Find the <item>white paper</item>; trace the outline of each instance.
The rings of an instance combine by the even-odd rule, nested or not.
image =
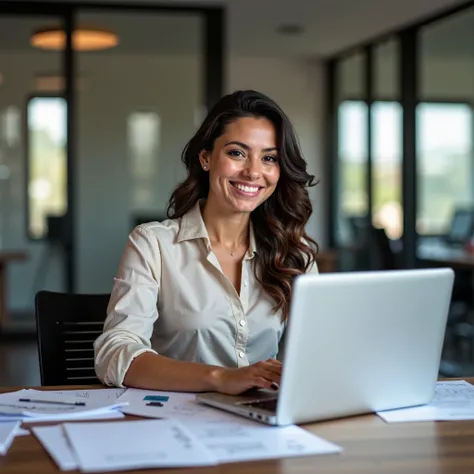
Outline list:
[[[216,464],[216,459],[189,431],[178,422],[170,420],[141,420],[116,423],[72,423],[63,425],[66,435],[73,450],[80,469],[85,472],[94,471],[107,471],[121,469],[131,469],[167,467],[183,467],[212,465]]]
[[[19,427],[20,423],[18,422],[5,422],[0,424],[0,455],[5,455],[7,452],[15,436],[15,434]]]
[[[389,423],[404,422],[429,421],[466,420],[474,419],[474,386],[463,380],[459,381],[447,381],[437,382],[434,399],[428,404],[420,406],[384,411],[376,413],[384,420]]]
[[[106,411],[98,413],[93,413],[91,414],[87,413],[66,415],[68,414],[61,415],[43,416],[40,418],[25,417],[21,419],[23,424],[39,423],[53,421],[71,421],[98,420],[102,420],[123,419],[125,416],[122,412],[114,410],[112,411]]]
[[[34,427],[32,429],[33,433],[38,439],[48,453],[56,463],[61,470],[72,470],[77,469],[78,465],[66,435],[61,425],[54,426]]]
[[[70,398],[81,401],[92,401],[97,404],[109,405],[117,400],[127,389],[123,388],[107,388],[109,389],[75,390],[49,391],[48,393],[52,393]]]
[[[46,415],[50,418],[56,415],[59,420],[65,414],[71,416],[77,414],[80,416],[85,413],[92,414],[97,414],[120,407],[122,404],[116,402],[116,399],[104,399],[104,395],[95,397],[91,395],[88,399],[80,398],[85,404],[84,406],[64,405],[59,402],[78,402],[77,391],[64,391],[57,393],[49,391],[25,390],[0,394],[0,415],[27,416],[40,418]],[[58,401],[57,405],[46,403],[41,403],[41,401]],[[20,402],[19,400],[24,398],[39,401],[25,402]]]
[[[196,395],[191,393],[155,391],[136,389],[128,389],[124,394],[117,399],[117,403],[125,403],[126,405],[120,408],[123,413],[151,418],[167,418],[181,420],[197,419],[202,420],[229,421],[233,421],[240,417],[236,415],[214,408],[204,405],[196,401]],[[145,396],[165,396],[170,397],[168,401],[162,403],[163,406],[148,406],[149,401],[145,400]]]
[[[341,447],[320,438],[296,426],[275,427],[262,425],[252,421],[239,423],[217,422],[183,421],[182,424],[188,428],[216,457],[219,463],[247,461],[265,459],[338,453],[341,451]]]

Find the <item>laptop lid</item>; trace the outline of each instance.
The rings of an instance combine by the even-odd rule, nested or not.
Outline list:
[[[433,396],[437,378],[454,277],[452,269],[429,269],[376,272],[358,272],[300,276],[295,281],[287,335],[284,364],[277,409],[277,424],[301,423],[427,403]]]

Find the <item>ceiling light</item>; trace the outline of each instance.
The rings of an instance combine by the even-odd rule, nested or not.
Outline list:
[[[118,37],[115,33],[99,28],[78,27],[73,33],[72,41],[74,50],[79,51],[94,51],[108,49],[112,48],[118,45]],[[42,49],[51,50],[61,50],[65,48],[66,36],[65,32],[61,28],[51,27],[38,30],[32,35],[30,42],[32,46]]]

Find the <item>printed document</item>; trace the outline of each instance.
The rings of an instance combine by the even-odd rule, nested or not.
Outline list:
[[[32,427],[31,429],[33,433],[38,439],[51,457],[56,463],[60,469],[64,471],[77,469],[78,465],[73,452],[61,424],[55,426],[44,426]]]
[[[434,398],[429,404],[413,407],[378,412],[377,415],[388,423],[403,422],[430,421],[467,420],[474,419],[474,386],[463,380],[458,381],[445,381],[437,382]]]
[[[219,463],[238,462],[265,459],[340,453],[340,447],[296,426],[289,426],[279,427],[262,425],[251,420],[242,419],[242,423],[192,421],[182,422],[216,457]]]
[[[74,452],[79,467],[83,472],[167,467],[182,467],[215,465],[216,461],[215,457],[206,449],[202,443],[177,421],[167,420],[142,420],[137,421],[94,423],[65,423],[63,427]]]
[[[43,391],[27,389],[23,389],[18,391],[0,394],[0,417],[3,419],[22,419],[32,418],[45,420],[81,418],[91,415],[98,415],[115,411],[124,403],[117,403],[117,398],[123,391],[118,392],[115,388],[110,393],[107,389],[103,390],[98,390],[99,393],[93,395],[94,390],[82,391],[67,390],[55,392],[53,391]]]

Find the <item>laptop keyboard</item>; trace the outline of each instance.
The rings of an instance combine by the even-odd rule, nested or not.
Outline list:
[[[267,410],[272,412],[276,412],[277,404],[277,398],[273,399],[259,400],[254,401],[241,403],[244,405],[262,409]]]

